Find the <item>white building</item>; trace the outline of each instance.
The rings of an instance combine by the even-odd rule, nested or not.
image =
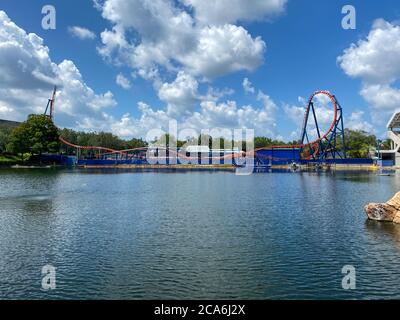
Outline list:
[[[194,153],[213,154],[224,154],[239,153],[240,151],[238,147],[235,147],[231,149],[210,149],[209,146],[197,145],[190,145],[185,148],[186,153]]]
[[[393,164],[400,167],[400,112],[394,113],[387,126],[388,130],[388,137],[391,141],[391,150],[379,150],[383,161],[388,160],[393,161]]]

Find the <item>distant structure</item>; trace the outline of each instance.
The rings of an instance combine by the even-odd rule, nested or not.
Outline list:
[[[0,129],[12,128],[10,129],[12,129],[19,126],[21,124],[20,122],[12,121],[8,120],[0,119]]]
[[[178,150],[181,152],[183,151],[188,155],[186,156],[190,156],[190,154],[201,154],[201,155],[213,157],[214,156],[224,156],[230,154],[240,154],[240,151],[238,147],[231,148],[227,149],[210,149],[209,146],[199,145],[190,145],[182,150]]]
[[[388,130],[387,136],[391,141],[391,150],[380,150],[379,153],[382,161],[392,161],[395,166],[400,166],[400,112],[394,113],[387,126]]]
[[[324,161],[328,159],[347,159],[346,150],[345,135],[343,117],[343,110],[336,97],[328,91],[322,90],[314,93],[310,98],[306,109],[301,137],[302,144],[300,146],[303,150],[303,159],[307,158],[311,160]],[[329,128],[325,133],[320,131],[320,127],[318,123],[315,106],[314,105],[314,98],[319,95],[322,95],[326,97],[330,100],[333,107],[333,113],[334,115],[333,120]],[[308,135],[313,127],[317,134],[317,139],[311,142]],[[337,148],[339,144],[341,144],[341,148]]]
[[[48,101],[44,114],[52,120],[53,120],[54,111],[54,107],[56,96],[57,90],[57,86],[54,86],[53,94],[51,99],[48,99]]]

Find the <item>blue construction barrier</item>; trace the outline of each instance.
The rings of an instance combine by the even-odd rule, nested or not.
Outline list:
[[[301,156],[301,149],[297,148],[287,148],[281,149],[283,148],[277,149],[272,148],[270,149],[264,149],[256,152],[256,161],[263,165],[285,165],[290,164],[294,162],[299,163]]]
[[[297,148],[292,148],[276,149],[272,148],[261,150],[256,152],[257,160],[261,165],[286,165],[294,163],[302,164],[317,163],[321,161],[316,160],[301,160],[301,149]],[[375,160],[366,158],[360,159],[343,159],[337,158],[335,159],[326,159],[320,162],[328,164],[356,165],[373,165]]]
[[[66,166],[74,166],[77,162],[77,158],[74,156],[61,155],[51,154],[43,154],[41,157],[41,161],[45,163],[49,163],[53,164],[53,163]]]
[[[102,159],[80,159],[77,161],[77,165],[82,166],[103,166],[124,165],[145,165],[149,163],[144,159],[136,159],[122,160]]]
[[[394,161],[392,160],[380,160],[377,162],[378,166],[386,167],[390,167],[394,166]]]
[[[145,159],[133,158],[135,159],[122,159],[118,160],[112,159],[78,159],[74,156],[58,155],[46,154],[41,157],[42,162],[51,164],[55,163],[60,165],[71,166],[79,165],[80,166],[103,166],[126,165],[149,165],[148,161]],[[269,165],[280,166],[289,165],[294,163],[306,165],[312,163],[321,163],[317,160],[300,160],[300,149],[266,149],[261,151],[257,151],[256,156],[255,164],[263,166],[271,166]],[[321,162],[327,164],[358,165],[372,165],[375,163],[373,159],[326,159]],[[378,161],[378,165],[386,167],[394,165],[394,161],[389,160]],[[199,163],[196,161],[190,161],[193,163]],[[213,163],[210,158],[209,164]],[[222,165],[223,160],[219,161]],[[202,164],[208,164],[207,162]]]
[[[373,165],[375,160],[366,158],[356,159],[350,158],[342,159],[338,158],[340,159],[326,159],[320,162],[327,164],[333,164],[352,165]],[[303,164],[314,163],[318,163],[318,160],[301,160],[300,163]]]

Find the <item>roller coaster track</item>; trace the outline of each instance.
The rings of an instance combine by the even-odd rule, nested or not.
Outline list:
[[[336,152],[336,132],[341,121],[342,128],[338,129],[343,133],[343,125],[342,110],[337,101],[336,97],[328,91],[315,91],[309,98],[307,107],[305,112],[302,129],[302,135],[301,143],[290,145],[280,145],[258,148],[252,151],[233,153],[222,156],[204,157],[204,159],[223,160],[231,159],[246,156],[251,156],[255,157],[257,152],[274,149],[308,149],[309,155],[304,158],[308,160],[317,158],[322,151],[327,152]],[[59,140],[62,144],[81,150],[91,150],[102,151],[108,154],[116,154],[128,156],[128,152],[145,151],[149,149],[157,149],[166,151],[170,154],[178,156],[181,158],[188,160],[198,159],[198,157],[191,157],[168,148],[155,146],[137,148],[122,150],[116,150],[111,148],[96,146],[83,146],[72,143],[60,136]],[[328,97],[332,103],[334,115],[330,127],[325,133],[321,135],[319,128],[314,105],[314,98],[318,95],[324,95]],[[317,139],[310,142],[308,139],[307,127],[310,119],[310,113],[312,113],[318,135]],[[50,117],[53,117],[53,112],[55,96],[55,91],[53,94],[53,98],[49,100],[51,111]],[[280,159],[269,156],[264,156],[264,158],[275,160]],[[322,142],[328,143],[328,147],[323,150]],[[334,147],[332,144],[332,135],[334,135]]]
[[[105,151],[109,153],[125,154],[126,153],[125,150],[116,150],[109,148],[105,147],[93,146],[83,146],[75,144],[72,143],[66,140],[62,137],[60,136],[59,138],[60,142],[70,147],[76,148],[77,149],[88,150],[92,150]]]

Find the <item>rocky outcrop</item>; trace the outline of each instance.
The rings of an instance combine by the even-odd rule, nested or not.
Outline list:
[[[377,221],[384,221],[398,223],[400,224],[400,191],[392,199],[385,203],[371,203],[366,206],[365,210],[369,219]]]

